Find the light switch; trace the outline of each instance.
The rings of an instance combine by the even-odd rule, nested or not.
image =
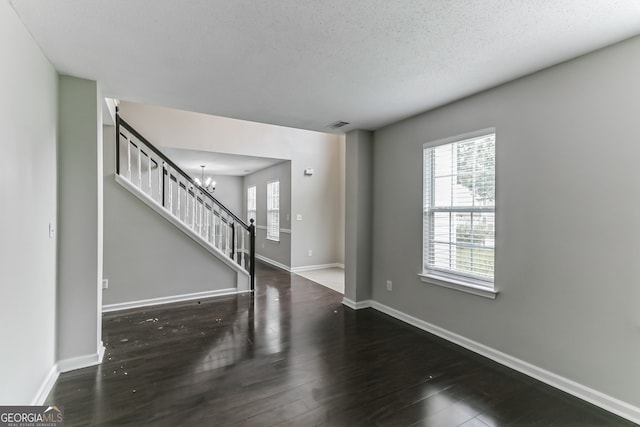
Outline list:
[[[298,221],[302,221],[302,214],[296,214],[296,220]]]

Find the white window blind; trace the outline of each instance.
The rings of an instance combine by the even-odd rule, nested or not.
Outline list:
[[[247,222],[249,223],[252,218],[256,222],[256,205],[257,201],[256,196],[256,187],[252,186],[247,188]]]
[[[279,224],[279,181],[276,181],[267,182],[267,239],[279,241],[279,233],[280,229]]]
[[[426,144],[423,150],[424,160],[423,273],[456,280],[460,282],[484,286],[493,289],[494,267],[495,217],[495,133],[483,134],[451,142]]]

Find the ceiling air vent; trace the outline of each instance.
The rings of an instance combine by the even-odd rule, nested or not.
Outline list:
[[[349,122],[341,121],[337,121],[337,122],[330,124],[328,127],[332,129],[338,129],[350,124]]]

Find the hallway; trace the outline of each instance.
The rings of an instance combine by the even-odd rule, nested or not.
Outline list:
[[[103,331],[107,352],[102,365],[62,374],[46,403],[64,406],[66,425],[192,426],[308,426],[317,425],[340,426],[438,426],[571,425],[632,425],[624,420],[371,309],[356,312],[341,305],[342,295],[299,276],[261,264],[257,265],[257,291],[254,302],[250,294],[201,300],[104,314]]]

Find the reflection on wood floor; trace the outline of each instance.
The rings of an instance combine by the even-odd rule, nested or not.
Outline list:
[[[597,408],[371,309],[356,312],[341,305],[342,295],[299,276],[259,264],[256,295],[246,294],[104,314],[103,335],[107,351],[102,365],[62,374],[46,403],[64,405],[66,425],[191,426],[428,426],[504,426],[547,425],[568,426],[633,425]]]

